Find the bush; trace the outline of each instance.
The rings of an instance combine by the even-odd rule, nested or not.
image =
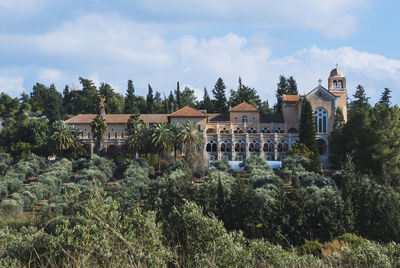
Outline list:
[[[306,240],[306,242],[301,246],[296,249],[297,254],[302,255],[310,254],[314,256],[321,256],[323,246],[322,245],[322,244],[317,241],[314,240],[310,241]]]
[[[13,217],[17,216],[21,214],[23,210],[22,204],[16,201],[18,200],[9,199],[5,199],[7,200],[3,200],[0,204],[0,210],[1,214],[11,217]]]
[[[336,238],[340,241],[342,241],[348,244],[353,248],[359,247],[367,243],[368,241],[368,240],[354,234],[350,233],[346,233]]]

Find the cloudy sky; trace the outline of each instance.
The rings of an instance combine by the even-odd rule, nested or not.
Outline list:
[[[373,102],[378,99],[384,87],[392,88],[394,103],[400,104],[400,52],[399,17],[400,1],[356,0],[202,0],[115,0],[111,1],[103,0],[0,0],[0,91],[17,97],[23,91],[29,93],[34,83],[39,82],[47,84],[54,83],[61,92],[66,83],[79,88],[78,77],[92,78],[96,83],[109,82],[118,92],[125,93],[127,80],[133,79],[137,94],[146,94],[148,82],[154,89],[168,94],[176,85],[176,80],[194,89],[200,97],[205,85],[210,91],[218,77],[222,77],[229,89],[237,87],[237,80],[240,75],[244,83],[257,89],[262,98],[275,102],[274,93],[279,75],[294,76],[301,93],[306,93],[315,87],[321,77],[325,86],[329,73],[336,63],[343,69],[347,77],[349,91],[352,95],[357,84],[364,85]]]

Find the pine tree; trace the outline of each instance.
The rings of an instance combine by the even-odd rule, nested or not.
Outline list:
[[[148,92],[146,100],[147,104],[147,113],[154,113],[154,103],[153,90],[149,83],[148,86]]]
[[[298,95],[298,92],[296,80],[292,77],[294,76],[290,76],[288,80],[287,78],[287,83],[288,85],[287,89],[286,94],[293,95]]]
[[[356,91],[354,95],[352,96],[356,99],[353,102],[353,106],[357,107],[355,108],[360,108],[366,104],[368,103],[369,97],[366,96],[366,93],[364,88],[362,85],[358,85],[356,88]]]
[[[340,108],[337,108],[336,111],[334,120],[334,124],[333,131],[338,130],[342,128],[345,122],[344,121],[344,117],[342,112]]]
[[[286,94],[288,87],[289,86],[286,78],[282,75],[281,74],[279,78],[279,82],[277,85],[276,96],[277,102],[275,105],[274,109],[276,113],[282,113],[282,102],[283,94]]]
[[[381,97],[379,101],[379,105],[380,104],[384,106],[387,108],[389,108],[391,103],[390,98],[391,100],[391,90],[389,88],[385,88],[383,93],[382,93]]]
[[[243,102],[247,102],[252,104],[256,106],[260,106],[261,104],[261,100],[257,93],[255,89],[242,84],[241,77],[239,77],[239,85],[237,90],[231,90],[231,95],[230,99],[232,103],[234,106],[239,104]]]
[[[212,103],[207,91],[206,87],[204,87],[203,105],[204,110],[205,110],[209,113],[213,112],[212,109]]]
[[[313,152],[313,158],[310,164],[312,170],[316,172],[320,172],[320,168],[319,153],[316,138],[316,134],[314,118],[312,108],[310,103],[305,97],[302,103],[300,119],[299,136],[299,142],[307,146],[309,150]]]
[[[214,100],[215,106],[214,104],[215,109],[214,111],[219,113],[227,111],[227,99],[225,93],[226,86],[225,85],[221,77],[219,77],[212,90],[213,98],[214,96]]]
[[[135,104],[136,100],[136,97],[134,93],[134,86],[132,80],[128,80],[127,91],[125,101],[125,105],[124,112],[128,114],[134,114],[139,112],[139,111]]]
[[[181,98],[180,85],[178,80],[177,84],[177,88],[175,92],[176,98],[177,110],[182,108],[181,103]]]

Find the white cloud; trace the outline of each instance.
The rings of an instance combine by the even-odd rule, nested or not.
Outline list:
[[[63,77],[63,76],[60,70],[54,69],[50,69],[44,68],[46,69],[42,69],[39,73],[39,80],[45,83],[55,83],[60,82],[60,81]]]
[[[2,76],[0,73],[0,93],[3,92],[8,94],[12,96],[16,96],[23,91],[23,78],[19,77],[12,77]]]
[[[167,1],[161,0],[142,0],[142,5],[159,15],[181,17],[188,21],[194,21],[202,23],[217,23],[222,24],[227,22],[239,24],[244,23],[258,27],[273,28],[292,27],[310,29],[318,31],[329,37],[338,38],[347,37],[356,31],[358,26],[357,12],[366,8],[370,1],[368,0],[313,0],[282,0],[278,1],[274,0],[221,0],[217,1],[213,0],[186,0],[188,1],[174,0]]]
[[[0,48],[5,55],[26,56],[38,62],[39,66],[34,66],[27,70],[22,65],[21,72],[16,68],[6,77],[28,77],[35,82],[40,78],[48,83],[55,82],[60,90],[66,83],[75,82],[78,76],[93,78],[97,85],[101,82],[108,82],[124,93],[127,79],[134,79],[137,93],[145,95],[147,91],[147,83],[151,84],[154,90],[163,91],[167,96],[169,91],[175,89],[176,81],[181,81],[181,85],[189,85],[196,90],[196,95],[201,96],[204,85],[210,91],[219,76],[223,77],[228,89],[236,88],[238,76],[242,77],[243,83],[256,88],[263,99],[269,99],[271,104],[275,99],[274,95],[279,74],[294,76],[298,83],[300,92],[305,94],[318,84],[317,80],[321,78],[326,81],[330,71],[337,62],[348,76],[348,88],[351,94],[358,83],[366,87],[368,94],[376,100],[385,86],[393,89],[394,102],[400,103],[400,94],[395,89],[400,86],[400,61],[375,54],[360,51],[350,47],[342,47],[335,49],[325,49],[315,46],[301,50],[285,57],[275,57],[267,39],[261,42],[259,36],[244,37],[234,33],[230,33],[209,38],[199,38],[189,35],[178,37],[172,40],[167,39],[161,26],[133,22],[114,15],[102,15],[91,14],[70,22],[65,23],[59,28],[43,34],[25,36],[21,35],[0,35]],[[19,84],[14,82],[12,87],[18,91],[21,87],[22,79]],[[57,69],[40,66],[41,62],[50,66],[57,64]]]

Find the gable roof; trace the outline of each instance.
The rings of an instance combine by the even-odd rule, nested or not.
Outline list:
[[[182,108],[169,115],[171,117],[206,117],[206,114],[195,109],[189,106],[186,106]]]
[[[293,95],[283,94],[283,101],[288,102],[298,102],[300,99],[300,95]]]
[[[229,112],[259,112],[257,108],[258,107],[252,106],[254,105],[247,103],[245,101],[230,109],[229,108]]]
[[[105,118],[107,124],[126,124],[132,114],[107,114],[106,113]],[[168,114],[141,114],[139,118],[141,120],[142,120],[147,123],[157,123],[168,122]],[[97,115],[98,114],[80,114],[76,116],[71,118],[66,121],[69,124],[90,124]]]
[[[305,95],[306,97],[315,93],[320,90],[322,91],[332,98],[335,99],[336,99],[340,97],[335,95],[334,94],[322,86],[320,85],[318,86],[311,91]]]

